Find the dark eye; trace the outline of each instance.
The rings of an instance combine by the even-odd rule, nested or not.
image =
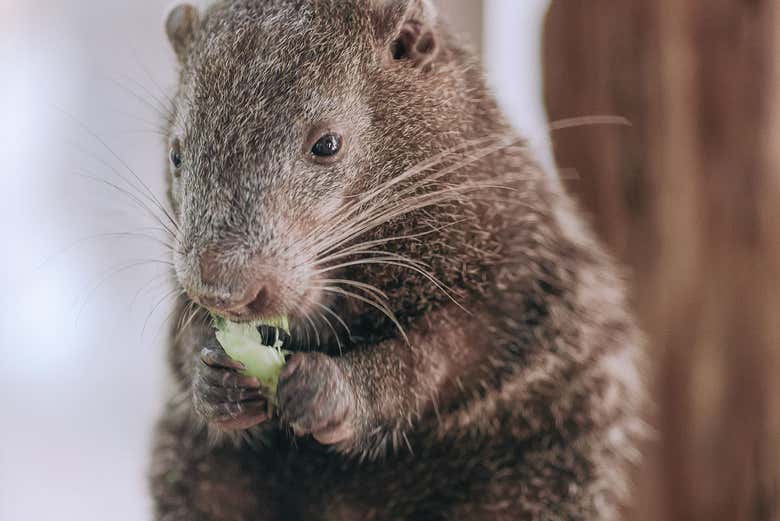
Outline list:
[[[181,151],[181,147],[178,139],[172,143],[170,153],[170,162],[174,169],[174,173],[178,176],[178,171],[181,167],[183,161]]]
[[[315,157],[318,158],[326,159],[335,157],[340,151],[342,147],[342,137],[336,134],[326,134],[319,139],[313,146],[310,153]]]

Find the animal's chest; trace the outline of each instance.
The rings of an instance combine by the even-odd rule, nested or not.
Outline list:
[[[493,500],[495,491],[506,486],[516,477],[500,467],[488,450],[481,459],[469,451],[421,449],[414,453],[406,451],[391,457],[369,463],[346,460],[340,456],[317,450],[290,451],[276,456],[273,467],[275,488],[279,498],[283,519],[329,520],[348,521],[352,520],[381,521],[451,519],[454,512],[480,510],[484,502]]]

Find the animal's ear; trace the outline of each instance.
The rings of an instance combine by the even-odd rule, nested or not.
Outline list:
[[[374,12],[376,33],[383,53],[388,61],[405,61],[425,70],[438,56],[440,42],[436,33],[437,15],[435,8],[430,0],[374,0],[376,7]]]
[[[187,51],[193,41],[200,24],[200,19],[198,10],[194,6],[187,4],[183,4],[175,7],[171,10],[167,18],[166,25],[166,30],[168,38],[180,62],[184,62]]]

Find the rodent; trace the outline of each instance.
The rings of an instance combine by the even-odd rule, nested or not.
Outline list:
[[[628,476],[642,428],[641,335],[629,310],[622,274],[595,239],[558,182],[543,171],[497,107],[477,59],[454,36],[429,2],[422,0],[221,0],[202,13],[186,4],[172,10],[166,28],[182,70],[169,121],[170,191],[176,222],[174,261],[177,279],[187,294],[178,307],[183,327],[172,336],[170,358],[176,386],[157,428],[150,478],[158,521],[319,520],[617,520],[628,493]],[[289,314],[295,351],[280,377],[277,413],[271,414],[257,387],[218,346],[205,312],[188,321],[189,302],[236,320]]]

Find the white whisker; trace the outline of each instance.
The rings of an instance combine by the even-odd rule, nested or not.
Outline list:
[[[378,310],[390,319],[398,329],[407,344],[410,344],[406,333],[395,315],[387,306],[368,298],[346,290],[342,288],[330,286],[315,288],[324,291],[338,294],[361,301]]]

